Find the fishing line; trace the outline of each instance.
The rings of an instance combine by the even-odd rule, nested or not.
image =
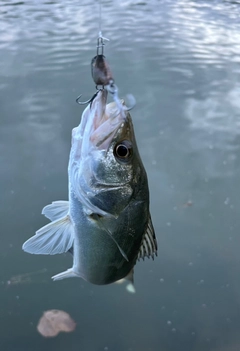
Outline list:
[[[102,35],[102,27],[101,29],[102,25],[102,0],[99,0],[99,37],[103,36]]]
[[[104,45],[105,45],[104,41],[108,41],[110,40],[104,37],[103,38],[102,31],[102,0],[99,0],[99,30],[97,44],[97,55],[103,55],[104,53]]]
[[[76,100],[78,104],[82,105],[90,103],[91,104],[97,95],[99,91],[105,88],[111,95],[117,106],[119,111],[124,119],[126,116],[126,111],[130,110],[135,106],[136,102],[133,96],[129,94],[127,97],[131,103],[129,107],[123,104],[119,98],[118,93],[118,88],[115,82],[113,77],[108,63],[104,54],[104,49],[105,41],[110,41],[105,37],[103,37],[102,32],[102,0],[99,0],[99,29],[97,41],[97,49],[96,56],[92,59],[91,64],[92,78],[96,85],[97,90],[92,97],[86,101],[80,101],[82,95],[79,95]]]

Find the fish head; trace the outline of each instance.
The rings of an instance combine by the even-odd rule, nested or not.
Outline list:
[[[133,171],[134,153],[135,139],[133,133],[133,128],[129,112],[125,111],[124,109],[120,110],[114,101],[106,106],[102,120],[90,136],[90,142],[92,146],[92,168],[96,182],[100,185],[112,186],[117,185],[123,185],[129,182],[133,176]]]
[[[140,185],[140,178],[146,176],[138,150],[135,138],[133,126],[130,114],[126,109],[123,101],[118,103],[114,102],[107,104],[107,91],[103,90],[98,93],[91,106],[88,106],[86,110],[80,125],[83,123],[82,138],[80,149],[78,152],[79,158],[75,162],[75,166],[78,165],[74,183],[75,192],[82,203],[90,212],[101,214],[112,214],[116,216],[127,206],[130,200]]]

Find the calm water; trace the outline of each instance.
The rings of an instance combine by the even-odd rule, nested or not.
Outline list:
[[[21,244],[48,221],[41,214],[42,207],[54,200],[67,199],[67,165],[70,146],[71,129],[78,124],[83,109],[75,103],[76,96],[82,92],[87,100],[95,90],[90,75],[89,62],[95,54],[96,36],[98,32],[98,5],[96,1],[52,1],[32,0],[18,2],[2,0],[0,4],[0,152],[1,172],[0,319],[0,349],[6,351],[81,351],[238,351],[240,347],[240,245],[239,186],[240,164],[240,5],[237,1],[223,1],[155,0],[144,2],[135,0],[103,1],[103,34],[111,39],[105,52],[111,64],[121,95],[132,93],[138,102],[132,114],[139,147],[148,174],[151,193],[151,210],[159,245],[159,255],[156,260],[137,263],[135,271],[136,295],[129,294],[123,285],[95,286],[80,280],[71,279],[53,283],[49,277],[70,267],[72,260],[69,254],[50,257],[29,255],[21,251]],[[77,330],[71,334],[62,334],[53,339],[45,339],[36,332],[36,325],[43,311],[53,308],[62,309],[70,313],[77,323]]]

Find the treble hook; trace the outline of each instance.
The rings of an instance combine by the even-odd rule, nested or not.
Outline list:
[[[103,56],[103,52],[104,44],[105,46],[104,40],[110,40],[104,37],[103,37],[101,32],[99,32],[99,35],[97,41],[97,55],[92,59],[91,63],[91,67],[92,77],[96,85],[96,91],[92,97],[86,101],[80,101],[82,94],[77,97],[76,102],[81,105],[87,104],[90,103],[90,105],[97,95],[99,91],[103,89],[105,85],[109,84],[109,82],[113,80],[109,65],[106,60],[104,54]],[[98,86],[102,86],[99,90]]]
[[[92,77],[96,85],[96,91],[93,96],[89,100],[82,102],[80,100],[82,94],[77,97],[76,102],[81,105],[92,103],[95,98],[100,90],[106,88],[111,95],[112,95],[113,99],[116,103],[120,111],[129,111],[134,108],[136,103],[135,99],[132,95],[128,95],[128,97],[132,103],[129,107],[122,105],[118,95],[118,88],[114,81],[114,79],[108,63],[104,54],[104,44],[105,46],[104,40],[110,40],[102,36],[101,30],[100,30],[97,42],[97,55],[92,59],[91,64],[91,69]],[[99,90],[98,86],[102,86]]]
[[[85,101],[84,102],[80,101],[80,99],[82,95],[81,93],[76,99],[76,102],[80,105],[84,105],[89,103],[91,104],[101,89],[98,89],[94,94],[89,100]]]
[[[131,105],[129,107],[125,106],[126,111],[130,111],[131,110],[135,107],[136,103],[136,101],[133,95],[132,94],[128,94],[126,95],[131,103]]]
[[[106,88],[111,95],[112,95],[113,99],[116,103],[118,107],[120,110],[122,109],[126,111],[129,111],[135,107],[136,103],[136,101],[133,95],[129,94],[127,95],[129,99],[132,102],[130,106],[129,107],[122,105],[122,104],[119,98],[118,93],[118,88],[116,84],[115,84],[113,80],[111,80],[109,85],[106,85]]]

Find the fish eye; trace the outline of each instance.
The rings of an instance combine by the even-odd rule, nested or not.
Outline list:
[[[119,142],[115,147],[114,151],[115,157],[121,161],[125,161],[125,162],[129,160],[132,154],[132,145],[130,141],[126,140]]]

